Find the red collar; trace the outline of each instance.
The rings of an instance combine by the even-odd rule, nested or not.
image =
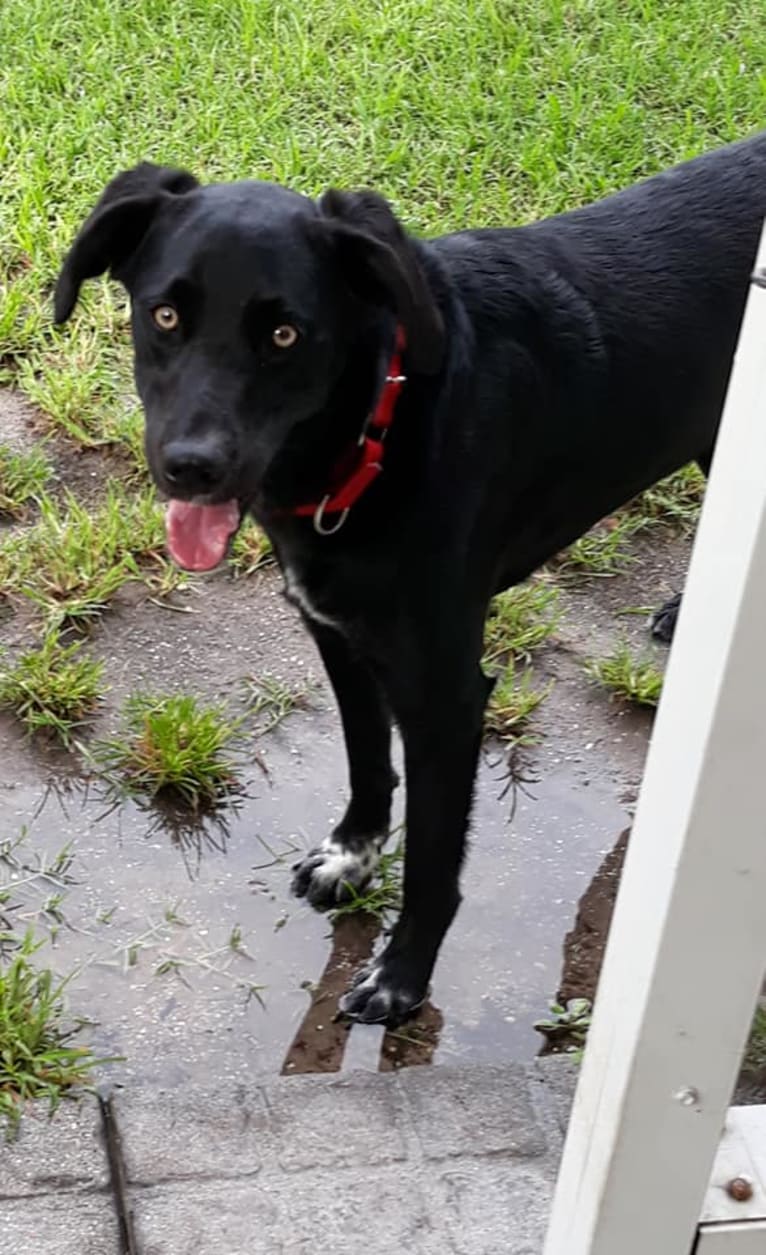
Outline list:
[[[332,534],[341,528],[351,508],[383,470],[384,443],[388,428],[392,425],[396,402],[407,377],[402,372],[402,354],[406,344],[403,328],[397,327],[395,345],[381,393],[374,409],[365,421],[358,441],[335,468],[335,479],[338,484],[319,501],[295,507],[289,512],[297,516],[313,516],[315,530],[322,535]],[[331,527],[324,527],[324,517],[329,514],[341,515]]]

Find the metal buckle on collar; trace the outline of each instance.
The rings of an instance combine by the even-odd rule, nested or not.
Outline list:
[[[371,427],[376,426],[376,408],[369,413],[361,430],[357,443],[359,447],[363,446]],[[407,382],[407,376],[403,374],[396,375],[387,375],[385,378],[385,385],[395,384],[400,386]],[[384,442],[389,428],[385,426],[380,429],[379,439]]]
[[[324,526],[324,512],[330,499],[330,494],[327,494],[318,505],[313,516],[313,523],[314,529],[319,535],[326,536],[332,535],[339,531],[344,524],[349,514],[349,507],[343,510],[335,524],[329,527]]]

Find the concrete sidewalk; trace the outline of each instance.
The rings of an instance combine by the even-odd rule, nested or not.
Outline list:
[[[566,1060],[553,1058],[528,1065],[416,1068],[391,1074],[365,1073],[273,1079],[216,1089],[130,1090],[62,1109],[51,1123],[44,1117],[25,1118],[19,1140],[0,1151],[0,1247],[17,1255],[322,1255],[399,1255],[403,1250],[432,1255],[537,1255],[540,1251],[576,1073]]]

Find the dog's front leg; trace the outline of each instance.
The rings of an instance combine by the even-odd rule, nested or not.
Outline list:
[[[381,848],[388,835],[392,791],[397,782],[390,758],[391,722],[389,710],[377,679],[365,662],[356,656],[340,632],[307,619],[307,624],[317,644],[339,705],[349,765],[350,799],[345,815],[333,832],[294,867],[293,891],[319,909],[334,906],[367,884],[377,869]]]
[[[474,781],[482,734],[483,712],[491,685],[475,661],[469,672],[464,658],[452,671],[430,667],[430,682],[392,697],[405,748],[407,797],[406,818],[407,826],[403,908],[386,949],[368,968],[362,970],[341,1002],[342,1012],[363,1022],[401,1023],[425,1001],[432,971],[441,943],[459,905],[459,873],[463,857]]]

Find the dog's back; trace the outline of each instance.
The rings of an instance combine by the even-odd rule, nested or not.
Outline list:
[[[760,231],[766,212],[766,136],[765,132],[681,165],[591,205],[524,227],[463,232],[435,241],[436,252],[448,266],[474,329],[479,357],[494,340],[501,324],[532,365],[524,388],[519,386],[518,364],[510,351],[507,385],[495,356],[492,371],[497,402],[515,431],[524,423],[524,437],[508,455],[509,494],[507,524],[518,556],[520,531],[527,534],[523,563],[508,570],[513,579],[520,578],[633,495],[692,458],[707,463],[712,450]],[[501,440],[492,454],[500,462],[504,457]]]

